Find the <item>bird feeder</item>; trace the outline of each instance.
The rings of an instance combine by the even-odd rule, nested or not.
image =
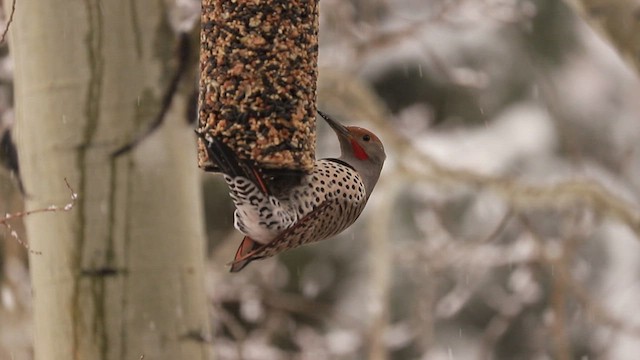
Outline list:
[[[315,157],[315,128],[318,39],[318,1],[243,0],[202,0],[199,111],[198,132],[219,138],[236,152],[239,158],[251,161],[265,171],[276,170],[311,172]],[[203,169],[216,171],[215,166],[209,161],[202,139],[198,139],[198,164]]]

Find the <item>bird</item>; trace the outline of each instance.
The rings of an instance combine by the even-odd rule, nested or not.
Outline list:
[[[4,167],[8,170],[10,175],[14,178],[19,191],[22,195],[26,195],[25,189],[23,184],[19,165],[17,148],[13,139],[11,132],[11,127],[6,127],[0,138],[0,166]]]
[[[230,266],[230,272],[238,272],[255,260],[267,258],[289,249],[329,238],[338,234],[353,224],[362,212],[379,178],[386,156],[383,144],[377,135],[366,129],[354,126],[344,126],[322,112],[317,112],[334,131],[339,141],[341,154],[338,158],[324,158],[315,161],[312,172],[303,174],[298,182],[274,189],[274,178],[265,176],[261,168],[250,160],[242,159],[223,141],[202,130],[195,131],[204,143],[207,155],[217,171],[222,173],[235,206],[234,227],[245,235]]]

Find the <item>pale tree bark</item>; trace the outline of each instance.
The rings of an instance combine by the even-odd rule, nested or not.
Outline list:
[[[184,123],[184,100],[177,99],[163,127],[130,153],[113,160],[110,154],[141,130],[155,115],[170,76],[172,51],[175,37],[167,25],[164,2],[157,0],[20,0],[12,27],[11,50],[15,66],[17,127],[15,132],[28,199],[27,208],[66,203],[70,197],[62,179],[67,178],[80,197],[73,211],[30,216],[26,221],[31,248],[42,253],[30,255],[34,298],[34,334],[36,358],[41,359],[209,359],[208,321],[204,284],[203,229],[199,202],[200,192],[193,132]]]

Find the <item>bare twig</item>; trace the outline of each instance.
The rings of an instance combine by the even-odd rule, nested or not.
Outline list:
[[[513,216],[514,215],[513,210],[509,209],[505,214],[502,219],[491,233],[486,237],[480,240],[480,243],[488,243],[493,241],[499,237],[503,232],[506,228]]]
[[[640,7],[637,1],[628,0],[616,1],[576,0],[564,0],[568,5],[575,10],[577,14],[584,18],[591,27],[605,37],[630,65],[634,67],[636,72],[640,74],[640,34],[639,36],[640,24],[637,17],[640,12]]]
[[[428,181],[432,184],[436,183],[467,186],[490,189],[501,195],[516,209],[522,208],[565,207],[579,205],[591,207],[600,213],[618,219],[629,226],[640,237],[640,212],[629,203],[606,189],[600,184],[590,180],[570,180],[546,186],[527,185],[515,180],[478,174],[467,170],[460,170],[444,167],[426,154],[422,154],[398,135],[392,135],[391,129],[386,135],[386,139],[395,138],[392,142],[397,146],[401,154],[412,154],[403,158],[419,159],[423,166],[419,171],[415,166],[400,165],[405,175],[416,181]]]
[[[598,302],[589,293],[582,285],[575,281],[568,281],[567,284],[572,293],[575,297],[585,308],[589,315],[593,316],[594,321],[609,328],[626,333],[640,339],[640,326],[629,323],[628,319],[619,318],[612,314]],[[569,272],[566,268],[562,268],[561,271]]]
[[[550,265],[546,270],[550,270],[550,275],[552,285],[550,302],[553,310],[553,320],[551,325],[552,337],[555,349],[555,354],[554,358],[562,360],[569,360],[573,358],[571,347],[570,336],[566,322],[567,322],[567,283],[572,281],[565,271],[555,273],[554,269],[566,267],[566,262],[570,260],[564,254],[555,259],[551,260]]]
[[[526,304],[515,296],[509,294],[499,286],[490,286],[489,289],[482,286],[481,295],[485,303],[497,313],[488,323],[482,336],[482,341],[480,347],[479,359],[491,359],[495,356],[494,352],[496,345],[526,308]]]
[[[15,239],[32,254],[40,255],[41,251],[34,250],[20,238],[16,231],[11,227],[10,220],[21,218],[34,214],[47,212],[70,211],[75,205],[78,195],[74,191],[65,177],[64,181],[71,194],[71,200],[63,206],[51,205],[45,208],[41,208],[37,209],[5,214],[4,218],[0,218],[0,225],[5,226],[9,231],[11,236]]]
[[[16,5],[16,0],[13,0],[12,3],[11,8],[10,15],[0,39],[0,43],[4,43],[6,39],[6,36],[9,30],[10,26],[13,21]]]

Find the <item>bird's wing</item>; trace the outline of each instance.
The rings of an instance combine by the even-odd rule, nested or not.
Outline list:
[[[239,271],[247,265],[250,261],[273,256],[285,250],[294,248],[304,244],[321,240],[327,237],[328,233],[328,228],[326,222],[322,219],[328,219],[327,213],[337,213],[336,208],[338,205],[338,200],[328,200],[321,204],[289,228],[285,230],[267,244],[261,245],[252,241],[250,238],[245,237],[237,251],[235,259],[230,263],[231,267],[231,272],[235,272]]]

